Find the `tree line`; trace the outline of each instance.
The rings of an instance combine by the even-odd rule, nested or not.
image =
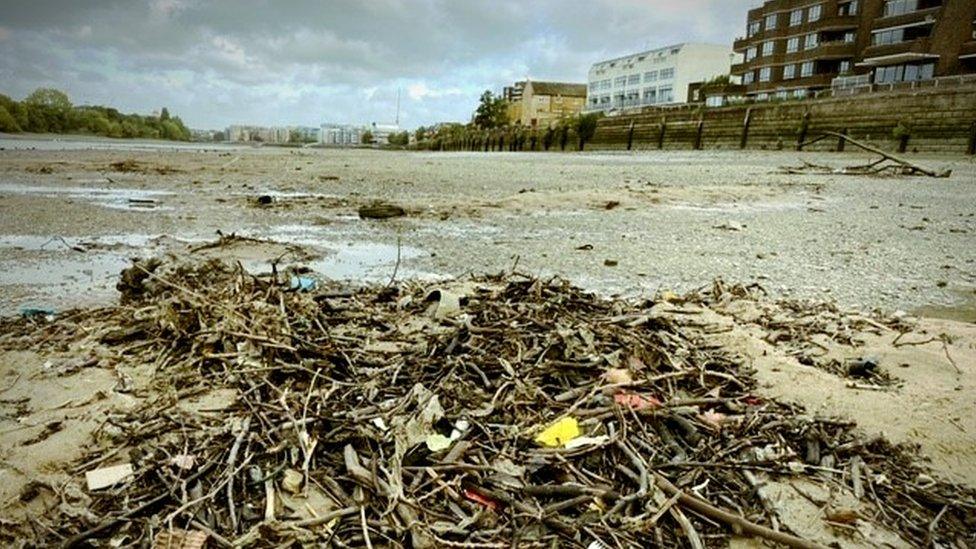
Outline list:
[[[0,93],[0,132],[13,133],[25,132],[65,134],[84,134],[120,138],[145,138],[187,141],[191,140],[191,133],[178,116],[171,116],[164,106],[159,116],[120,113],[117,109],[101,106],[74,106],[65,92],[51,88],[39,88],[20,102]]]

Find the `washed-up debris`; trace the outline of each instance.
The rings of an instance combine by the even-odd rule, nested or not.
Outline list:
[[[155,199],[143,198],[139,198],[129,197],[128,202],[131,206],[139,208],[154,208],[159,205],[159,201]]]
[[[802,165],[794,167],[784,166],[780,168],[780,173],[789,174],[807,174],[811,173],[820,174],[880,176],[888,175],[921,176],[944,178],[951,176],[951,170],[935,171],[911,162],[905,159],[854,139],[847,135],[841,133],[828,131],[817,137],[798,145],[798,150],[831,137],[850,143],[863,150],[881,156],[872,163],[836,168],[803,161]]]
[[[85,476],[88,488],[91,491],[99,490],[113,486],[122,482],[132,477],[134,471],[131,462],[98,469],[86,472]]]
[[[746,227],[746,225],[736,221],[728,220],[720,224],[713,226],[713,228],[718,229],[736,232],[744,230]]]
[[[191,531],[180,529],[171,529],[160,531],[154,539],[152,549],[203,549],[206,545],[209,536],[205,533],[197,530]]]
[[[365,219],[385,219],[406,216],[406,211],[401,207],[396,205],[385,203],[372,203],[374,204],[360,206],[358,210],[359,217]]]
[[[303,276],[292,276],[290,279],[290,289],[305,292],[314,290],[317,286],[317,281],[315,278]]]
[[[153,365],[153,383],[136,405],[111,415],[71,472],[122,447],[132,463],[124,484],[89,493],[84,516],[55,507],[18,529],[7,526],[0,540],[43,546],[109,545],[110,540],[147,540],[173,525],[207,533],[210,541],[222,546],[475,547],[571,547],[634,547],[725,546],[733,532],[795,547],[819,547],[792,534],[778,519],[776,505],[757,496],[756,487],[764,481],[798,479],[839,488],[850,487],[862,496],[856,512],[900,534],[909,545],[967,546],[976,527],[976,496],[972,491],[932,479],[923,483],[911,449],[860,436],[847,422],[813,417],[797,407],[755,397],[752,372],[731,353],[708,345],[696,332],[652,311],[656,303],[600,299],[557,279],[540,280],[517,276],[478,278],[459,315],[430,316],[432,287],[418,282],[339,293],[323,288],[296,293],[287,281],[254,276],[221,263],[162,265],[121,306],[83,311],[45,326],[45,344],[60,345],[71,338],[138,328],[140,338],[113,346],[127,363]],[[202,414],[172,404],[186,394],[234,392],[233,406]],[[669,299],[668,306],[704,302],[749,290],[718,284],[709,291]],[[851,528],[848,511],[836,508],[820,519],[839,528]],[[38,329],[21,320],[4,328],[33,335]]]
[[[56,314],[56,310],[50,307],[36,306],[22,306],[19,311],[21,318],[51,318]]]
[[[121,160],[109,164],[107,168],[110,171],[125,173],[136,173],[165,175],[182,172],[178,169],[167,165],[155,165],[137,161],[132,159]]]

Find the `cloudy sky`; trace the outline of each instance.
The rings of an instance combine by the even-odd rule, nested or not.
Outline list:
[[[393,121],[396,89],[402,89],[401,123],[407,127],[468,118],[481,92],[524,78],[584,81],[590,64],[607,57],[683,41],[729,43],[744,30],[746,12],[754,0],[149,0],[4,0],[0,14],[0,92],[19,100],[38,86],[52,86],[67,91],[76,104],[103,104],[134,112],[150,112],[164,105],[194,128],[220,128],[232,123],[316,125],[325,121],[361,123]]]

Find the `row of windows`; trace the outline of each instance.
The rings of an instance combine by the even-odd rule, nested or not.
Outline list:
[[[802,8],[790,11],[789,26],[796,26],[803,23],[804,10],[806,13],[806,22],[814,22],[820,20],[823,14],[822,4],[816,4],[804,9]],[[763,28],[767,31],[776,29],[778,24],[779,13],[771,14],[766,16],[763,21],[756,20],[748,22],[747,35],[749,37],[755,36]]]
[[[657,87],[646,87],[642,91],[636,90],[625,93],[617,93],[612,96],[608,94],[597,97],[590,97],[589,102],[591,106],[611,107],[633,106],[637,104],[647,104],[670,103],[674,101],[674,95],[673,86],[669,85]]]
[[[797,78],[803,78],[815,75],[815,61],[808,61],[802,63],[783,65],[782,76],[782,80],[791,80]],[[749,71],[743,75],[743,84],[750,84],[757,81],[762,82],[768,82],[772,80],[772,67],[762,67],[757,71]],[[838,68],[838,72],[842,74],[851,70],[852,65],[850,60],[844,60],[839,63]]]
[[[920,26],[906,27],[884,30],[873,33],[872,38],[872,45],[894,44],[913,40],[931,35],[931,25]]]
[[[811,33],[801,37],[800,36],[789,38],[786,42],[786,53],[793,53],[800,51],[801,39],[804,51],[815,48],[819,45],[819,35],[816,33]],[[761,56],[769,56],[773,54],[775,49],[775,39],[762,43]],[[745,55],[745,61],[748,62],[759,56],[759,50],[756,45],[747,49]],[[850,32],[845,34],[844,39],[845,42],[854,42],[856,33]]]
[[[886,83],[912,81],[931,79],[934,75],[934,63],[926,63],[928,64],[916,65],[911,64],[880,67],[875,70],[874,83]]]
[[[635,63],[645,60],[648,54],[644,54],[637,57],[619,60],[615,60],[601,63],[597,65],[593,68],[597,69],[597,73],[601,74],[609,68],[617,67],[618,62],[622,64],[624,68],[632,68]],[[653,62],[663,62],[666,55],[671,56],[676,55],[680,52],[680,48],[673,48],[668,51],[658,51],[653,57]]]
[[[641,84],[641,74],[637,73],[623,76],[619,76],[613,79],[606,79],[590,83],[589,90],[593,91],[637,85]],[[674,78],[675,68],[666,68],[659,71],[648,71],[643,74],[643,82],[654,82],[660,80],[666,80]]]
[[[918,9],[918,0],[886,0],[884,7],[883,16],[886,17],[904,14],[913,12]]]

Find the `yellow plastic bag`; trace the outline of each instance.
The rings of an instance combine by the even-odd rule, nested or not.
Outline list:
[[[578,423],[576,418],[567,416],[559,420],[540,433],[534,440],[541,445],[552,447],[566,446],[569,442],[581,435]]]

